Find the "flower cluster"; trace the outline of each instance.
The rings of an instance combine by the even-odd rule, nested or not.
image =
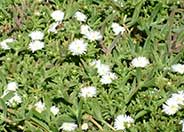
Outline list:
[[[37,112],[41,113],[45,110],[46,110],[45,102],[44,104],[42,101],[37,101],[39,102],[35,103],[34,107]],[[50,112],[54,115],[57,115],[59,111],[59,108],[55,106],[51,106],[50,108]]]
[[[9,39],[6,39],[1,42],[0,43],[1,48],[5,50],[11,49],[10,48],[8,44],[9,43],[11,43],[15,41],[15,40],[11,38],[7,38]]]
[[[108,84],[112,83],[113,80],[117,79],[117,75],[116,77],[115,73],[111,72],[110,66],[105,64],[102,64],[100,60],[94,60],[91,64],[93,67],[94,65],[96,69],[97,67],[97,71],[101,78],[100,81],[102,84]]]
[[[14,96],[10,98],[6,103],[8,106],[13,107],[17,106],[18,104],[22,103],[22,99],[20,95],[17,93],[18,85],[16,82],[9,82],[7,85],[7,87],[4,92],[2,96],[2,98],[8,94],[10,92],[14,92],[13,95]]]
[[[125,130],[126,128],[130,128],[132,124],[133,122],[134,124],[134,119],[132,117],[125,115],[118,115],[115,120],[114,124],[114,128],[117,130]]]
[[[61,10],[57,10],[51,13],[51,17],[56,21],[50,25],[48,31],[49,32],[57,33],[57,28],[62,22],[64,18],[64,14],[65,16],[64,12],[60,11]]]
[[[171,98],[168,99],[164,105],[163,103],[163,112],[164,112],[169,115],[174,115],[180,108],[181,110],[181,106],[184,106],[184,91],[180,91],[177,93],[172,94]]]
[[[30,33],[29,36],[29,38],[30,36],[32,40],[29,45],[29,50],[30,48],[32,52],[34,52],[38,50],[42,50],[40,49],[44,48],[44,42],[40,41],[43,40],[44,34],[40,31],[34,31]]]

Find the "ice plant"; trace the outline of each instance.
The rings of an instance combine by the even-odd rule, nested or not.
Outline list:
[[[59,22],[56,22],[52,23],[49,27],[48,32],[50,32],[57,33],[57,28],[56,30],[57,26],[61,23]]]
[[[88,87],[81,88],[81,91],[79,95],[82,97],[86,98],[87,97],[92,97],[96,96],[96,88],[92,86],[88,86]]]
[[[86,38],[91,41],[102,40],[103,36],[102,35],[99,31],[91,31],[86,34],[85,35]]]
[[[81,129],[85,131],[86,130],[87,130],[89,126],[88,125],[87,123],[83,123],[81,127]]]
[[[116,77],[115,73],[110,72],[106,74],[101,76],[100,82],[103,84],[109,84],[113,82],[111,81],[117,79],[117,75]]]
[[[82,25],[80,28],[80,33],[84,35],[88,34],[92,29],[87,25]]]
[[[184,73],[184,65],[182,64],[175,64],[171,66],[171,70],[174,72],[176,72],[182,74]]]
[[[1,42],[0,43],[1,48],[5,50],[11,49],[10,48],[8,44],[9,43],[11,43],[15,41],[13,38],[10,38],[6,39]]]
[[[61,129],[65,131],[73,131],[78,127],[77,124],[76,124],[72,122],[64,122],[60,128]]]
[[[29,36],[30,38],[31,36],[32,41],[39,40],[43,40],[44,34],[43,32],[39,31],[34,31],[30,33]]]
[[[44,43],[45,42],[39,41],[35,40],[37,41],[32,41],[29,45],[29,50],[30,48],[32,52],[34,52],[38,50],[42,50],[40,49],[44,48]]]
[[[59,111],[59,108],[55,106],[51,106],[53,107],[50,107],[50,111],[54,114],[52,115],[57,115]]]
[[[137,57],[132,60],[131,64],[135,67],[139,67],[143,68],[147,66],[149,64],[149,60],[145,57],[141,56],[139,57]]]
[[[80,29],[81,34],[83,34],[85,38],[86,38],[91,41],[102,40],[103,36],[102,35],[99,31],[95,31],[91,29],[88,25],[82,25]]]
[[[134,119],[132,117],[125,115],[118,115],[115,120],[114,124],[114,128],[117,130],[125,130],[126,128],[130,128],[132,124],[133,122],[134,124]]]
[[[77,11],[74,15],[74,16],[78,21],[85,22],[87,20],[87,16],[86,15],[79,11]]]
[[[34,106],[35,106],[35,110],[40,113],[43,112],[46,108],[45,109],[45,104],[41,101],[37,102]]]
[[[74,40],[71,44],[70,42],[69,49],[72,53],[72,55],[81,55],[86,53],[87,49],[87,43],[85,43],[83,39],[78,39]]]
[[[125,28],[121,26],[117,23],[112,23],[112,25],[111,26],[114,33],[116,35],[121,34],[119,33],[123,34],[125,30]]]
[[[180,91],[177,93],[172,94],[171,98],[168,99],[164,105],[163,103],[163,110],[162,111],[167,114],[170,115],[174,115],[181,107],[182,106],[184,105],[184,91]]]
[[[64,12],[60,11],[61,10],[57,10],[51,13],[51,17],[56,21],[58,22],[62,22],[62,21],[64,18]]]
[[[13,107],[21,103],[22,103],[22,99],[21,96],[20,96],[16,93],[14,93],[14,96],[7,101],[6,104],[11,107]]]
[[[112,83],[113,80],[117,79],[117,75],[116,77],[115,73],[111,72],[110,66],[105,64],[102,64],[100,60],[95,60],[91,62],[90,65],[95,67],[96,69],[97,67],[97,72],[100,76],[101,77],[100,82],[103,84],[108,84]]]
[[[18,84],[15,82],[9,82],[7,85],[7,90],[10,91],[16,91],[18,88]]]

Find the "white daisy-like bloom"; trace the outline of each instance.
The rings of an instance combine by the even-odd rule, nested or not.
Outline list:
[[[105,75],[103,75],[100,80],[101,83],[104,84],[108,84],[112,83],[112,81],[111,77],[107,74]]]
[[[171,100],[174,100],[176,104],[183,105],[184,105],[184,91],[179,91],[178,93],[172,94]]]
[[[15,41],[13,38],[9,38],[7,39],[6,39],[1,42],[0,43],[1,48],[5,50],[6,50],[10,49],[9,45],[6,43],[11,43]]]
[[[22,99],[21,96],[20,96],[16,93],[14,93],[14,95],[11,99],[7,100],[9,101],[5,103],[9,106],[15,106],[21,103],[22,103]]]
[[[64,18],[64,12],[60,11],[61,10],[57,10],[51,13],[51,17],[56,21],[62,22],[62,21]]]
[[[44,111],[46,109],[45,105],[46,104],[41,101],[37,102],[34,106],[35,106],[35,110],[40,113]]]
[[[117,130],[125,130],[127,128],[131,127],[132,123],[134,123],[134,119],[132,117],[125,115],[118,115],[115,120],[114,124],[114,128]]]
[[[111,70],[109,65],[103,64],[99,64],[101,65],[96,65],[98,74],[102,76],[102,75],[106,75],[106,74],[110,73]]]
[[[50,32],[57,33],[57,28],[56,30],[57,26],[61,23],[59,22],[56,22],[52,23],[49,27],[48,32]]]
[[[79,11],[77,11],[74,15],[74,16],[78,21],[85,22],[87,20],[87,16],[86,15]]]
[[[131,63],[134,67],[139,67],[143,68],[147,66],[149,64],[149,60],[145,57],[139,56],[141,57],[134,58]]]
[[[102,35],[99,31],[91,31],[86,34],[85,35],[86,38],[91,41],[102,40],[103,36]]]
[[[18,89],[18,85],[17,82],[9,82],[7,85],[7,90],[10,91],[16,91]]]
[[[69,49],[72,53],[72,55],[81,55],[86,53],[87,49],[87,43],[85,43],[83,39],[78,39],[74,40],[69,46]]]
[[[117,75],[116,77],[115,73],[110,72],[106,74],[101,76],[100,82],[103,84],[109,84],[113,82],[111,81],[117,79]]]
[[[40,41],[32,41],[29,45],[29,50],[30,48],[32,52],[34,52],[38,50],[42,50],[40,49],[44,48],[44,42]]]
[[[32,41],[39,40],[43,40],[44,34],[43,32],[39,31],[34,31],[32,32],[27,36],[31,37]]]
[[[114,33],[116,35],[121,34],[119,33],[123,34],[125,30],[125,28],[121,26],[117,23],[112,23],[112,25],[111,26]]]
[[[88,34],[91,30],[92,32],[92,29],[87,25],[82,25],[80,28],[80,33],[84,35]]]
[[[59,108],[55,106],[51,106],[53,107],[50,107],[50,111],[54,114],[52,115],[57,115],[59,111]]]
[[[78,127],[77,124],[70,122],[64,122],[60,128],[61,129],[63,129],[65,131],[73,131]]]
[[[89,127],[87,123],[83,123],[81,127],[81,129],[85,131],[85,129],[86,131]]]
[[[174,115],[180,108],[181,107],[177,104],[176,104],[175,100],[174,100],[171,98],[167,100],[165,105],[164,103],[163,106],[163,112],[169,115]]]
[[[89,97],[95,97],[96,95],[96,88],[92,86],[88,86],[88,87],[81,88],[81,90],[79,96],[86,98]]]
[[[182,64],[175,64],[171,66],[171,70],[174,72],[176,72],[182,74],[184,73],[184,65]]]

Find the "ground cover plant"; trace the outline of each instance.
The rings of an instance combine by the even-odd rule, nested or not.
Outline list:
[[[5,132],[15,132],[19,131],[32,132],[50,132],[69,131],[80,132],[84,131],[89,132],[95,132],[102,131],[107,132],[116,131],[139,132],[177,132],[184,131],[184,50],[184,2],[181,0],[1,0],[0,3],[0,131]]]

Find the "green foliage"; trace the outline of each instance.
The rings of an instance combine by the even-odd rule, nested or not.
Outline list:
[[[5,96],[0,98],[0,131],[51,132],[58,132],[63,122],[75,122],[78,126],[76,131],[80,132],[82,123],[86,121],[89,125],[88,132],[101,131],[99,125],[106,131],[113,131],[114,120],[118,114],[126,114],[130,115],[135,119],[135,123],[126,131],[135,132],[157,132],[176,132],[181,131],[181,126],[178,122],[183,119],[183,110],[172,116],[165,115],[162,111],[162,105],[169,97],[172,93],[180,90],[184,90],[184,79],[182,75],[173,73],[164,69],[176,63],[184,63],[184,49],[183,51],[184,32],[183,11],[184,3],[178,0],[117,0],[117,2],[110,0],[46,0],[39,3],[38,0],[0,0],[0,42],[9,37],[17,39],[10,45],[11,49],[7,50],[0,49],[0,94],[2,96],[8,82],[13,81],[17,82],[19,85],[18,93],[22,96],[23,102],[19,105],[12,108],[6,105],[6,102],[13,96],[14,92],[11,92]],[[82,56],[72,56],[68,49],[68,44],[76,38],[81,38],[80,29],[81,23],[77,21],[73,16],[77,10],[84,12],[88,17],[87,24],[93,29],[100,30],[104,36],[102,44],[104,48],[98,44],[102,42],[89,42],[88,50],[86,54]],[[99,59],[106,64],[110,65],[111,69],[115,72],[118,78],[108,85],[102,85],[96,70],[89,63],[95,59]],[[44,49],[33,53],[27,48],[30,41],[28,34],[34,30],[39,30],[45,33],[44,39],[45,45]],[[58,34],[47,33],[49,25],[53,22],[50,15],[56,8],[65,12],[65,16],[62,27],[58,29]],[[147,67],[143,69],[136,69],[132,67],[130,63],[133,58],[138,56],[144,56],[150,59],[151,64]],[[91,85],[97,87],[97,97],[86,99],[79,97],[80,88]],[[116,22],[126,27],[126,32],[122,35],[115,37],[111,29],[112,22]],[[46,105],[46,109],[43,113],[36,112],[33,105],[41,99]],[[58,115],[54,116],[50,111],[51,105],[56,105],[60,111]]]

